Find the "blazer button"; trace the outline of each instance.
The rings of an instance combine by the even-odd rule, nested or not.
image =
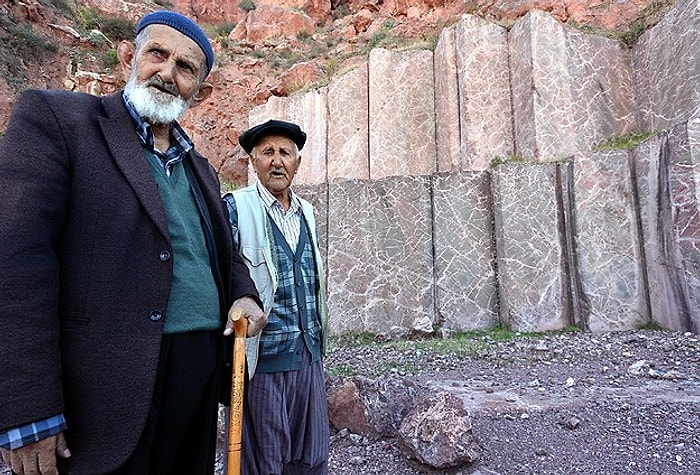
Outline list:
[[[161,320],[162,316],[162,312],[155,310],[157,311],[152,311],[149,315],[150,320],[154,322]]]
[[[171,259],[171,254],[169,251],[165,250],[161,252],[159,256],[161,261],[165,262]]]

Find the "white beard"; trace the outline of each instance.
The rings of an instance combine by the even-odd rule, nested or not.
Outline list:
[[[175,96],[147,85],[148,81],[138,85],[135,74],[132,74],[129,79],[125,87],[125,94],[133,106],[138,115],[153,125],[169,124],[175,121],[183,115],[189,108],[194,97],[187,102],[180,96]]]

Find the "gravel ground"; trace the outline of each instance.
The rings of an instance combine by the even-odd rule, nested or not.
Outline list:
[[[446,470],[435,470],[403,455],[395,439],[373,439],[341,431],[334,434],[331,445],[331,475],[384,474],[607,474],[700,474],[700,345],[698,335],[657,331],[637,331],[605,334],[567,333],[521,337],[500,341],[485,337],[461,342],[469,351],[425,345],[417,342],[335,347],[326,361],[332,384],[351,369],[353,374],[373,378],[393,378],[410,379],[431,391],[447,390],[462,397],[472,417],[472,432],[483,450],[478,461]]]
[[[599,334],[581,333],[558,333],[499,340],[486,336],[436,341],[411,341],[378,343],[334,342],[326,361],[330,388],[350,376],[360,376],[380,381],[408,382],[424,389],[425,393],[450,392],[462,398],[472,417],[472,432],[483,449],[479,460],[455,468],[436,470],[409,458],[402,453],[396,438],[377,438],[333,430],[331,445],[330,475],[356,475],[375,474],[398,475],[423,474],[473,475],[550,474],[591,474],[700,475],[700,340],[698,335],[657,331],[637,331]],[[0,474],[10,473],[0,462]]]

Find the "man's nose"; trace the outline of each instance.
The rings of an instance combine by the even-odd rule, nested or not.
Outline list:
[[[171,60],[167,60],[162,63],[160,72],[160,76],[163,81],[168,83],[172,83],[174,78],[175,71],[176,65],[175,61]]]
[[[282,160],[282,156],[279,152],[275,152],[272,157],[272,164],[276,166],[282,166],[283,161]]]

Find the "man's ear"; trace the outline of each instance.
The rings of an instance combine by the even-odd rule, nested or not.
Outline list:
[[[200,85],[199,90],[195,96],[194,95],[193,101],[191,106],[194,107],[200,104],[210,96],[213,91],[213,85],[207,82],[204,82]]]
[[[121,68],[123,72],[124,76],[124,82],[128,81],[130,75],[135,54],[135,49],[134,45],[130,41],[122,40],[119,44],[117,48],[117,53]]]

